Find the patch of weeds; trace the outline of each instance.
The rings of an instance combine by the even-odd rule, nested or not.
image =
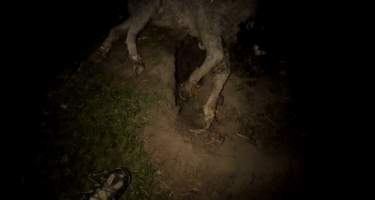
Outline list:
[[[48,152],[41,152],[37,163],[41,171],[40,182],[47,183],[44,188],[49,191],[49,197],[56,199],[79,199],[79,193],[92,189],[92,185],[87,178],[90,173],[120,167],[126,167],[132,172],[133,180],[130,186],[121,199],[157,199],[153,193],[152,189],[154,170],[151,165],[149,156],[143,149],[140,133],[141,128],[147,120],[138,120],[137,116],[141,111],[154,103],[155,99],[135,90],[130,83],[123,82],[116,85],[110,84],[110,80],[104,74],[100,67],[94,66],[88,66],[83,68],[58,90],[51,92],[50,97],[49,113],[53,113],[48,117],[46,129],[51,130],[44,136],[46,141],[44,149],[48,149]]]

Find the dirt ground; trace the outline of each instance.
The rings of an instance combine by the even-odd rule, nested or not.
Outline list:
[[[140,54],[143,58],[146,66],[145,72],[137,77],[133,76],[131,64],[127,57],[126,48],[121,41],[115,45],[108,56],[103,62],[110,73],[115,72],[120,78],[127,79],[135,83],[137,89],[159,97],[157,103],[149,110],[144,111],[137,117],[149,119],[143,130],[144,149],[151,155],[152,164],[157,168],[154,191],[166,192],[171,199],[277,199],[288,191],[296,191],[298,186],[298,178],[302,170],[301,162],[291,154],[281,148],[272,151],[268,151],[265,144],[256,140],[255,134],[260,139],[262,131],[252,135],[251,131],[257,130],[254,124],[262,119],[268,120],[267,127],[277,126],[278,121],[264,115],[276,97],[272,92],[273,83],[268,77],[262,77],[256,80],[256,84],[250,85],[247,79],[239,73],[233,72],[226,84],[222,94],[222,98],[217,109],[217,118],[212,127],[207,131],[199,130],[194,127],[194,122],[200,119],[200,108],[210,89],[210,75],[203,80],[196,97],[184,104],[176,105],[176,77],[180,80],[178,73],[176,76],[176,62],[181,68],[181,62],[196,64],[204,57],[204,52],[194,51],[190,54],[174,53],[178,44],[176,35],[167,31],[161,31],[149,27],[142,32],[138,40]]]

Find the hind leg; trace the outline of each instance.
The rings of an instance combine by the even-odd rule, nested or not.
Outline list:
[[[216,109],[218,101],[220,97],[220,93],[221,93],[228,78],[230,74],[230,69],[228,65],[224,62],[221,63],[221,64],[214,73],[214,79],[213,88],[211,92],[207,101],[203,107],[204,116],[205,124],[205,129],[211,128],[210,127],[216,115]]]

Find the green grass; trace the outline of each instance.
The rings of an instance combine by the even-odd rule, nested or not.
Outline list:
[[[152,192],[153,176],[155,171],[151,165],[149,156],[143,149],[140,135],[143,125],[148,122],[145,116],[139,117],[141,111],[146,109],[155,102],[155,98],[134,90],[131,84],[123,81],[115,85],[111,84],[111,81],[99,67],[89,66],[84,68],[78,73],[74,74],[70,80],[50,95],[52,104],[49,109],[54,113],[53,120],[46,124],[54,130],[47,136],[50,140],[47,145],[48,153],[42,155],[39,163],[47,174],[45,178],[52,193],[59,199],[78,199],[77,194],[92,189],[92,185],[87,178],[88,173],[104,170],[108,170],[120,167],[126,167],[132,172],[133,180],[130,186],[121,199],[154,199],[158,198]]]

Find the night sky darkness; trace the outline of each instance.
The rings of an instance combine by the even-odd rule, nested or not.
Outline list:
[[[14,61],[25,62],[12,69],[13,76],[11,84],[15,87],[11,90],[11,103],[9,116],[12,120],[10,137],[14,144],[12,150],[15,154],[10,156],[13,170],[25,174],[32,174],[34,169],[30,166],[30,159],[32,155],[38,148],[38,121],[43,103],[45,103],[47,90],[54,85],[57,76],[63,72],[77,67],[79,62],[83,60],[91,53],[95,46],[101,42],[111,28],[127,17],[126,9],[126,2],[122,0],[108,0],[100,2],[86,1],[73,2],[63,1],[44,4],[44,8],[38,6],[34,9],[30,9],[22,20],[24,27],[19,27],[22,31],[17,34],[22,44],[31,44],[26,46],[18,46],[16,50],[28,54],[23,58],[19,58]],[[299,113],[301,123],[311,132],[315,131],[317,127],[313,122],[319,113],[317,106],[314,102],[317,98],[313,78],[317,71],[311,58],[312,47],[310,48],[314,34],[311,22],[313,17],[308,16],[312,9],[308,3],[304,4],[290,1],[268,0],[260,0],[257,23],[263,25],[265,29],[257,40],[271,53],[277,57],[286,57],[291,65],[291,87],[293,95],[297,102],[296,109]],[[21,188],[21,194],[31,188]],[[25,39],[29,43],[22,43]]]

